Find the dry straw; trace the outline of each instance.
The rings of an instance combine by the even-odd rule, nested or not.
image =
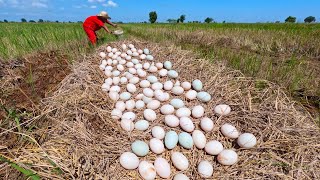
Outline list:
[[[235,148],[239,156],[239,162],[232,166],[223,166],[217,163],[215,157],[195,148],[188,150],[178,147],[171,151],[166,151],[161,156],[169,160],[172,151],[182,151],[188,158],[191,166],[184,173],[192,179],[201,179],[196,169],[198,163],[202,160],[209,160],[214,166],[213,179],[320,179],[320,131],[311,118],[282,91],[278,86],[266,81],[259,85],[253,79],[245,77],[239,72],[230,70],[221,64],[213,64],[204,59],[198,59],[193,53],[165,44],[158,44],[141,42],[137,40],[120,41],[111,45],[120,48],[122,43],[133,43],[139,48],[149,47],[155,56],[156,61],[171,60],[179,74],[179,81],[191,81],[197,78],[204,82],[204,89],[213,95],[213,100],[205,104],[206,114],[215,121],[215,127],[213,131],[206,134],[208,140],[220,140],[226,148]],[[114,104],[101,89],[101,85],[105,77],[98,67],[100,60],[97,54],[87,57],[81,62],[74,65],[73,72],[62,81],[58,90],[50,97],[43,100],[41,118],[39,122],[42,126],[46,123],[49,128],[36,133],[42,137],[39,146],[33,145],[12,149],[8,152],[3,152],[16,162],[32,164],[32,169],[44,178],[53,179],[140,179],[137,170],[127,171],[120,166],[118,158],[125,151],[130,151],[130,145],[134,140],[139,139],[147,142],[151,137],[150,131],[128,133],[122,130],[117,121],[111,119],[110,114]],[[258,139],[258,144],[254,149],[246,150],[240,149],[233,140],[225,138],[219,131],[219,127],[226,122],[232,123],[242,132],[250,132],[256,135]],[[228,103],[232,108],[232,113],[225,117],[217,117],[213,112],[213,107],[220,103]],[[159,125],[169,130],[162,122],[164,117],[158,113],[158,117],[151,127]],[[150,152],[148,156],[139,159],[153,161],[157,156]],[[197,101],[189,102],[182,96],[189,108],[201,103]],[[142,112],[136,111],[138,119],[142,119]],[[172,176],[178,172],[172,165]],[[197,128],[200,120],[194,119]],[[97,51],[106,50],[106,46],[101,48]],[[174,131],[181,132],[180,128]]]

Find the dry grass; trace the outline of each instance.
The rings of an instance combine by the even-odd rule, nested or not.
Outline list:
[[[291,101],[279,87],[269,82],[265,81],[263,86],[256,87],[256,83],[253,79],[244,77],[239,71],[233,71],[220,64],[209,63],[207,60],[199,59],[191,53],[169,45],[162,45],[131,40],[139,48],[149,47],[155,55],[156,61],[173,60],[174,68],[179,72],[181,81],[199,78],[205,82],[204,88],[213,95],[213,100],[204,105],[206,109],[206,115],[214,120],[215,124],[214,130],[206,135],[208,140],[216,139],[221,141],[226,148],[235,148],[239,156],[239,162],[233,166],[222,166],[217,163],[215,157],[208,155],[199,149],[185,150],[178,146],[172,151],[181,151],[189,158],[190,166],[184,173],[193,179],[201,179],[195,168],[203,158],[213,163],[214,169],[213,179],[320,179],[320,149],[320,130],[303,108]],[[127,171],[120,166],[118,159],[121,153],[130,150],[130,144],[137,139],[148,141],[151,137],[150,129],[145,132],[134,131],[128,134],[122,130],[117,121],[111,119],[110,113],[113,108],[113,104],[105,93],[101,91],[101,85],[104,80],[104,74],[98,70],[99,59],[97,55],[87,56],[83,61],[73,65],[73,72],[64,79],[58,89],[51,97],[43,99],[41,115],[37,117],[39,125],[47,128],[37,132],[32,137],[40,137],[37,143],[30,143],[26,146],[17,147],[12,149],[4,148],[0,149],[1,153],[23,167],[31,168],[44,178],[53,179],[140,179],[137,170]],[[227,122],[233,123],[242,132],[252,132],[258,137],[258,144],[256,148],[249,150],[240,149],[233,140],[225,138],[219,131],[220,125]],[[227,103],[231,105],[233,111],[228,117],[217,117],[212,110],[217,103]],[[1,168],[6,173],[6,177],[13,177],[12,172],[5,163]],[[159,125],[169,130],[162,122],[164,116],[160,116],[151,126]],[[147,157],[139,158],[153,161],[157,156],[150,152]],[[166,151],[162,155],[166,160],[170,158],[171,151]],[[201,102],[194,101],[185,103],[189,107]],[[111,44],[118,47],[124,42],[118,42]],[[142,112],[137,111],[138,119],[142,118]],[[172,166],[173,176],[177,171]],[[198,127],[198,120],[194,120]],[[180,128],[174,131],[181,132]],[[106,49],[102,47],[97,51]]]

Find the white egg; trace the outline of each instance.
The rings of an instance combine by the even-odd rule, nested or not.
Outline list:
[[[125,77],[121,77],[120,80],[121,85],[122,84],[126,84],[128,81],[129,80]]]
[[[151,88],[154,90],[161,90],[163,88],[163,84],[159,82],[155,82],[157,83],[152,84]]]
[[[146,59],[146,55],[145,54],[141,54],[140,57],[141,60],[145,60]]]
[[[170,103],[173,107],[178,109],[184,107],[184,102],[180,99],[172,99],[170,102]]]
[[[197,91],[201,91],[203,87],[203,86],[202,82],[198,79],[197,79],[193,81],[192,84],[193,89]]]
[[[165,132],[163,128],[159,126],[154,126],[151,131],[153,137],[161,140],[162,139],[165,137]]]
[[[146,62],[148,63],[144,63],[143,66],[144,69],[147,70],[149,69],[151,65],[149,64],[151,63]]]
[[[195,118],[199,118],[203,116],[204,114],[204,108],[200,105],[193,107],[192,112],[192,116]]]
[[[143,131],[147,130],[149,126],[149,122],[145,120],[140,120],[136,122],[135,125],[135,129],[142,131]]]
[[[157,116],[155,112],[151,109],[145,109],[144,111],[144,115],[145,119],[149,121],[153,121],[156,120]]]
[[[174,115],[166,115],[164,120],[166,125],[170,127],[177,127],[179,126],[179,122],[180,122],[178,118],[179,117],[177,117]]]
[[[169,150],[174,148],[174,146],[175,148],[178,142],[178,136],[176,132],[174,131],[170,131],[166,133],[165,138],[165,145]]]
[[[180,118],[183,117],[189,117],[191,114],[191,110],[188,108],[179,108],[176,112],[176,116]]]
[[[162,141],[156,138],[152,138],[149,143],[150,148],[152,152],[156,154],[160,154],[164,152],[165,150],[164,145]]]
[[[122,115],[121,119],[123,120],[125,119],[128,120],[133,121],[137,118],[136,117],[135,113],[131,112],[126,112]]]
[[[158,82],[158,80],[156,76],[151,75],[147,77],[147,79],[150,83],[154,83]]]
[[[201,129],[207,132],[208,132],[212,131],[214,126],[213,121],[209,118],[205,117],[201,119],[200,124]]]
[[[110,85],[106,83],[105,83],[103,84],[102,84],[101,88],[103,89],[101,90],[106,92],[110,90]]]
[[[156,170],[154,166],[150,163],[146,161],[141,161],[143,162],[140,162],[138,170],[142,178],[146,180],[152,180],[156,178]]]
[[[106,66],[105,69],[106,70],[112,71],[113,69],[113,67],[111,66]]]
[[[163,101],[167,101],[171,98],[170,97],[169,93],[163,93],[164,99]]]
[[[120,94],[120,99],[124,101],[126,101],[130,99],[131,98],[131,94],[128,92],[124,92]]]
[[[114,77],[113,80],[113,84],[118,85],[120,82],[120,77]]]
[[[218,154],[217,159],[220,164],[225,165],[231,165],[235,164],[238,160],[238,156],[236,152],[232,150],[228,149],[226,149],[224,150]]]
[[[166,104],[167,105],[163,105],[160,109],[160,112],[165,115],[173,114],[174,112],[174,107],[172,105]]]
[[[124,51],[127,47],[126,44],[122,44],[121,46]]]
[[[134,75],[130,74],[132,73],[127,72],[124,74],[126,78],[130,80],[130,79],[134,77]]]
[[[135,108],[135,104],[136,104],[134,100],[129,100],[127,101],[126,102],[126,109],[130,111],[134,109]]]
[[[202,149],[205,148],[206,142],[206,138],[202,131],[198,130],[194,130],[192,134],[192,137],[195,145],[198,149]]]
[[[155,160],[154,164],[157,174],[162,178],[166,179],[170,177],[171,172],[170,165],[166,159],[159,157]]]
[[[112,58],[114,61],[113,60],[113,65],[119,64],[118,63],[117,58],[119,57],[117,55],[113,55]]]
[[[183,94],[184,90],[181,86],[174,86],[171,91],[172,91],[173,94],[178,95],[179,95]]]
[[[141,109],[145,107],[145,103],[141,100],[138,100],[136,103],[135,107],[138,109]]]
[[[135,76],[133,77],[128,81],[133,84],[137,84],[140,80],[140,78]]]
[[[127,83],[126,89],[127,87],[127,91],[131,93],[135,93],[137,89],[135,85],[130,83],[128,85]]]
[[[115,53],[119,50],[117,48],[113,48],[112,51],[114,53]]]
[[[253,134],[249,133],[244,133],[240,135],[237,140],[238,145],[243,148],[248,149],[252,148],[256,145],[257,141],[256,137]]]
[[[109,85],[112,85],[113,81],[113,79],[111,78],[107,78],[106,80],[105,78],[105,83]]]
[[[134,48],[134,45],[133,44],[129,44],[128,46],[130,49]]]
[[[153,100],[151,101],[147,104],[147,108],[150,109],[155,110],[159,108],[160,106],[160,102],[157,100]]]
[[[134,154],[130,152],[126,152],[122,154],[119,159],[121,166],[125,168],[126,169],[131,170],[135,169],[139,166],[139,162],[140,162],[138,157]]]
[[[134,123],[131,121],[127,119],[122,119],[120,123],[122,129],[128,132],[132,131],[134,128]]]
[[[140,78],[143,78],[147,76],[147,72],[141,69],[139,69],[138,68],[137,73]]]
[[[129,73],[130,73],[134,75],[138,72],[137,71],[135,68],[130,68],[128,69]]]
[[[196,99],[197,95],[197,92],[194,90],[189,90],[185,95],[187,99],[192,100]]]
[[[131,50],[127,50],[126,54],[127,53],[130,57],[131,56],[133,52]]]
[[[111,52],[109,52],[108,55],[109,58],[112,58],[114,54]]]
[[[139,63],[139,60],[137,59],[132,59],[132,63],[136,65],[137,64]]]
[[[132,152],[136,154],[138,156],[142,157],[147,155],[149,151],[149,147],[148,144],[143,141],[137,140],[133,142],[131,146],[131,148]]]
[[[113,119],[117,120],[121,119],[122,115],[122,111],[118,109],[113,109],[111,113],[112,120]]]
[[[137,52],[133,52],[132,55],[134,57],[138,57],[139,55],[139,53]]]
[[[123,65],[126,64],[126,60],[122,59],[120,61],[119,59],[119,64]]]
[[[105,70],[106,66],[106,65],[101,64],[100,66],[99,64],[99,69],[103,71]]]
[[[173,82],[171,81],[166,81],[164,84],[164,89],[168,91],[170,91],[173,87]]]
[[[197,95],[197,97],[200,101],[204,102],[207,102],[211,100],[211,95],[209,93],[205,92],[201,91],[203,92],[199,92]]]
[[[101,65],[107,66],[108,62],[107,64],[107,60],[103,59],[101,62]]]
[[[108,77],[112,76],[112,72],[110,70],[106,70],[105,68],[104,74]]]
[[[204,178],[208,178],[212,176],[213,172],[213,167],[211,163],[207,161],[203,160],[205,161],[201,161],[199,164],[197,169],[199,174],[200,174],[200,176]]]
[[[191,132],[194,131],[195,127],[194,124],[190,118],[186,117],[181,117],[180,119],[180,123],[179,121],[180,126],[183,130],[187,132]]]
[[[136,63],[134,67],[138,70],[138,69],[142,70],[142,64],[138,63],[137,64]]]
[[[118,76],[119,76],[121,72],[117,70],[116,70],[112,72],[113,76],[117,77]]]
[[[144,53],[143,52],[143,50],[139,49],[137,52],[140,54]]]
[[[131,48],[132,53],[133,52],[137,52],[137,49],[135,48]]]
[[[156,66],[158,69],[162,69],[163,68],[163,64],[159,62],[157,64],[156,62]]]
[[[117,101],[119,98],[119,94],[117,92],[111,91],[109,93],[109,98],[114,101]]]
[[[109,46],[106,48],[107,52],[111,52],[112,50],[113,49]]]
[[[223,149],[223,145],[218,141],[214,140],[210,141],[205,145],[205,150],[208,154],[213,155],[217,155],[221,152],[222,152],[224,148]]]
[[[128,68],[131,68],[135,65],[131,62],[127,62],[126,65]]]
[[[142,99],[144,95],[141,93],[140,93],[136,95],[135,98],[137,100],[142,100]]]
[[[159,72],[159,76],[162,77],[168,76],[167,75],[168,71],[165,69],[161,69]]]
[[[147,60],[152,61],[154,60],[154,57],[151,55],[147,55],[146,58]]]
[[[111,66],[113,61],[112,59],[108,59],[107,61],[107,65]]]
[[[179,80],[177,80],[174,85],[175,86],[180,86],[180,84],[181,84]]]
[[[177,78],[178,77],[178,73],[174,70],[169,70],[168,72],[168,76],[171,78]]]
[[[216,113],[220,115],[228,115],[231,111],[231,109],[229,105],[224,104],[220,104],[220,105],[215,106],[214,110],[215,112]]]
[[[181,132],[179,135],[179,144],[183,147],[187,149],[191,149],[193,146],[193,140],[190,134],[185,132]]]
[[[131,60],[132,56],[131,58],[131,55],[127,54],[129,55],[124,58],[127,60]]]
[[[229,138],[235,139],[239,137],[239,133],[237,129],[233,126],[230,124],[227,123],[221,126],[221,131],[223,135]]]
[[[171,70],[172,68],[172,63],[170,61],[166,61],[164,62],[164,66],[167,70]]]
[[[143,100],[145,104],[147,104],[151,101],[153,100],[153,99],[146,96],[143,96],[142,100]]]
[[[146,88],[150,87],[151,83],[147,80],[142,80],[139,85],[141,86],[139,87]]]
[[[143,93],[145,96],[150,98],[154,96],[154,91],[152,89],[148,88],[144,88],[143,91]]]
[[[145,48],[143,51],[143,53],[147,55],[151,53],[150,52],[149,49]]]
[[[121,110],[119,111],[124,111],[126,107],[125,108],[125,103],[122,101],[117,101],[115,105],[115,108]]]
[[[174,180],[189,180],[189,178],[185,175],[181,173],[177,174],[176,174],[173,179]]]
[[[155,66],[153,65],[152,64],[148,70],[149,72],[154,73],[158,71],[158,68]]]
[[[189,165],[188,159],[181,153],[179,152],[173,152],[171,155],[171,159],[174,166],[179,170],[184,171],[188,169]]]
[[[187,82],[183,82],[182,84],[181,82],[181,87],[186,91],[187,91],[191,89],[191,83]]]
[[[120,56],[122,58],[124,58],[128,55],[125,53],[121,53]]]
[[[112,91],[116,92],[120,92],[120,87],[118,86],[112,86],[110,89],[110,93]]]

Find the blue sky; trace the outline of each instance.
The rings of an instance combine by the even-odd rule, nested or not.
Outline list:
[[[203,20],[207,17],[211,17],[220,22],[225,20],[228,22],[261,22],[283,20],[289,15],[296,16],[301,23],[305,17],[310,15],[315,16],[317,20],[320,20],[320,0],[0,0],[0,20],[5,19],[19,21],[23,17],[29,20],[31,19],[36,20],[40,19],[66,21],[82,21],[88,16],[97,14],[100,10],[107,10],[114,21],[135,22],[148,21],[148,13],[151,11],[157,11],[158,15],[158,21],[165,21],[170,18],[177,18],[182,14],[186,14],[186,21]]]

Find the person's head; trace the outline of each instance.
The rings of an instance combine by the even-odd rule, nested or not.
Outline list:
[[[101,11],[97,16],[102,20],[105,22],[109,19],[111,19],[107,12],[103,11]]]

